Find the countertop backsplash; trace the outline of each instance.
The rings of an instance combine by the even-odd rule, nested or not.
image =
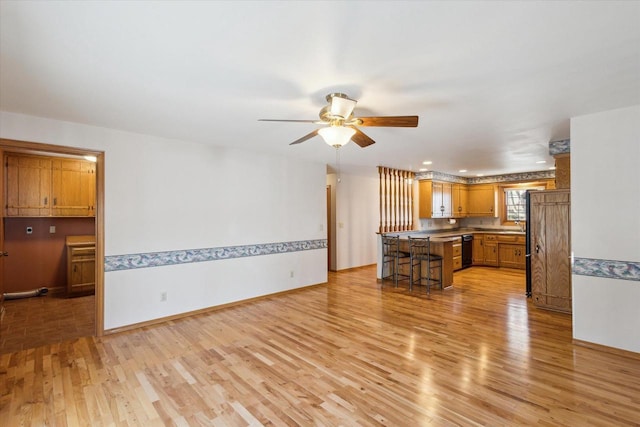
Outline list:
[[[520,226],[503,226],[500,222],[500,218],[488,217],[475,217],[471,218],[466,218],[456,219],[454,224],[451,224],[449,219],[419,219],[419,230],[432,232],[435,231],[445,231],[461,229],[469,229],[469,228],[486,230],[507,231],[521,231]]]

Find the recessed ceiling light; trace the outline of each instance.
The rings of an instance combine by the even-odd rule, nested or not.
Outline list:
[[[484,174],[478,174],[475,176],[480,177],[484,176]]]
[[[425,172],[429,170],[426,168],[420,168],[419,171],[421,172]]]
[[[538,164],[543,164],[547,162],[545,160],[541,160],[536,162]]]
[[[468,171],[466,169],[462,169],[457,172],[463,173],[465,173]]]
[[[555,170],[557,168],[554,166],[548,168],[551,170]]]
[[[432,161],[423,161],[423,165],[431,165],[432,163]]]

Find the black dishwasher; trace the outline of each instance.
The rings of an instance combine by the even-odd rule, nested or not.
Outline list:
[[[466,268],[472,266],[472,255],[473,239],[473,235],[462,235],[462,268]]]

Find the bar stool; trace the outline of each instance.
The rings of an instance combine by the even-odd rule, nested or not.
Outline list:
[[[413,238],[409,237],[410,261],[410,291],[414,284],[421,285],[423,280],[426,280],[427,292],[429,295],[431,285],[437,285],[442,289],[443,259],[440,255],[430,253],[430,237],[422,238]],[[437,278],[432,278],[431,273],[433,269],[438,269],[439,274]],[[426,276],[423,272],[423,263],[426,264]],[[418,274],[416,279],[414,272],[417,267]]]
[[[392,277],[395,287],[398,287],[398,284],[400,277],[410,279],[411,275],[410,271],[408,275],[401,273],[401,266],[410,264],[411,260],[410,255],[404,251],[400,251],[400,240],[398,235],[394,236],[382,236],[382,271],[381,278],[383,281]]]

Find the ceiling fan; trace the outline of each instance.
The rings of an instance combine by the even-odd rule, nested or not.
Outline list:
[[[376,142],[357,128],[360,126],[399,127],[418,127],[418,116],[357,117],[352,116],[357,101],[342,93],[331,93],[326,96],[328,104],[319,111],[320,120],[291,120],[269,119],[259,119],[259,121],[313,123],[328,126],[313,131],[306,135],[294,141],[290,145],[299,144],[319,134],[329,145],[339,148],[352,140],[361,147],[366,147]]]

